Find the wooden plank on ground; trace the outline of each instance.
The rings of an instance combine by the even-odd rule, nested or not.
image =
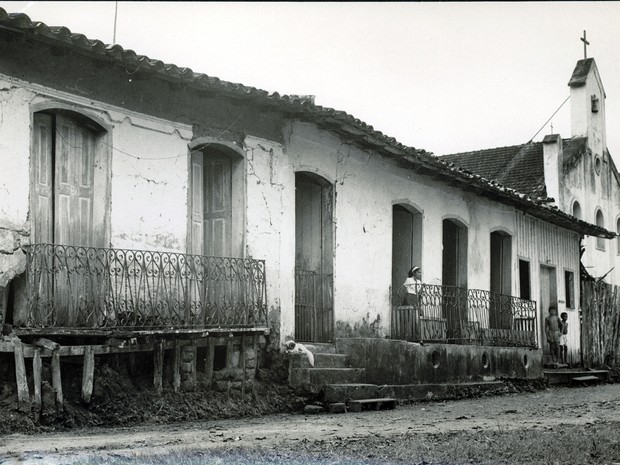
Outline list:
[[[21,341],[17,340],[14,343],[14,350],[15,370],[17,387],[18,401],[20,409],[26,409],[30,402],[28,385],[27,381],[23,350]]]
[[[163,368],[164,350],[164,346],[163,341],[156,341],[154,348],[154,354],[153,358],[154,362],[153,367],[153,383],[155,390],[158,394],[162,394],[163,384]]]
[[[95,358],[94,351],[92,347],[86,346],[84,356],[83,371],[82,382],[81,399],[83,403],[88,404],[90,403],[94,385],[94,376]]]
[[[35,421],[38,421],[41,412],[42,406],[42,393],[41,389],[42,379],[42,360],[40,354],[41,348],[35,351],[33,359],[33,375],[34,393]]]
[[[55,351],[52,356],[51,367],[52,365],[52,384],[54,389],[56,393],[56,407],[58,411],[63,411],[64,399],[62,385],[60,358],[58,351]]]

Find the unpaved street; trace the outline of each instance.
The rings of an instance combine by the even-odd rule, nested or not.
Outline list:
[[[365,437],[409,435],[466,431],[554,430],[567,425],[590,425],[599,423],[620,422],[620,385],[605,385],[593,387],[549,389],[533,393],[523,393],[454,401],[422,403],[399,407],[391,411],[313,415],[287,414],[250,419],[199,422],[169,425],[151,425],[128,428],[92,429],[41,435],[10,435],[0,439],[0,456],[3,463],[37,464],[70,463],[78,458],[93,454],[130,456],[174,450],[237,448],[251,449],[255,447],[272,448],[301,441],[358,440]]]

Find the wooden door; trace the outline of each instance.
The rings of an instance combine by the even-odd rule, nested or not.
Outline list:
[[[56,118],[55,164],[54,239],[56,243],[68,245],[91,246],[93,235],[92,218],[94,194],[94,151],[95,137],[89,130],[77,124],[74,120],[59,114]]]
[[[33,175],[31,211],[35,242],[61,245],[90,247],[99,244],[93,244],[93,213],[94,189],[95,134],[72,118],[59,114],[36,113],[33,118]],[[75,248],[56,247],[53,256],[39,257],[47,262],[34,265],[42,270],[37,283],[42,301],[55,303],[50,314],[36,314],[35,319],[42,325],[75,326],[93,320],[94,299],[97,277],[90,269],[92,264],[87,261],[86,254],[79,254]]]
[[[393,305],[401,305],[400,298],[404,291],[399,291],[408,275],[408,272],[413,265],[413,214],[404,208],[397,205],[393,207],[392,255],[392,287]]]
[[[295,220],[295,238],[296,242],[295,257],[295,338],[301,341],[328,342],[333,339],[333,274],[332,207],[331,186],[320,182],[307,175],[299,173],[296,175]]]
[[[493,232],[490,236],[490,292],[491,290],[489,313],[489,322],[490,328],[501,329],[512,329],[512,320],[511,301],[509,297],[511,293],[511,240],[510,236],[499,232]]]
[[[231,257],[232,245],[232,162],[228,156],[218,153],[212,153],[204,158],[204,197],[203,201],[204,237],[204,251],[206,255],[225,257]]]
[[[540,271],[540,300],[541,316],[540,320],[541,324],[541,338],[544,355],[550,355],[550,349],[546,339],[545,330],[545,319],[549,314],[549,305],[557,305],[557,290],[555,276],[555,269],[550,267],[541,266]]]

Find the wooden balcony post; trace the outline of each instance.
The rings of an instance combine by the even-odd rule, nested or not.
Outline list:
[[[94,350],[92,346],[86,346],[84,350],[84,358],[82,382],[81,399],[83,403],[88,404],[90,403],[94,385],[94,369],[95,363]]]
[[[174,342],[173,373],[173,388],[174,392],[179,392],[181,385],[181,348],[177,340],[175,338]]]
[[[30,398],[29,397],[29,391],[26,374],[25,366],[22,343],[20,340],[14,340],[14,354],[16,378],[19,409],[25,411],[29,409]]]
[[[154,387],[157,394],[161,394],[163,387],[163,370],[164,348],[164,344],[162,340],[157,340],[154,345],[154,349],[153,382]]]
[[[64,400],[61,375],[60,358],[58,351],[54,351],[52,355],[52,359],[51,363],[52,369],[52,385],[55,390],[56,394],[56,408],[59,412],[63,410]]]
[[[34,350],[33,363],[33,375],[34,393],[35,421],[39,422],[39,417],[41,413],[42,407],[42,394],[41,390],[42,376],[42,368],[41,349],[37,348]]]

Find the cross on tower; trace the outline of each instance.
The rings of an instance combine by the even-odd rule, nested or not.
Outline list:
[[[579,39],[584,43],[584,59],[587,59],[587,45],[590,45],[589,41],[586,40],[586,32],[584,29],[583,33],[583,37]]]

